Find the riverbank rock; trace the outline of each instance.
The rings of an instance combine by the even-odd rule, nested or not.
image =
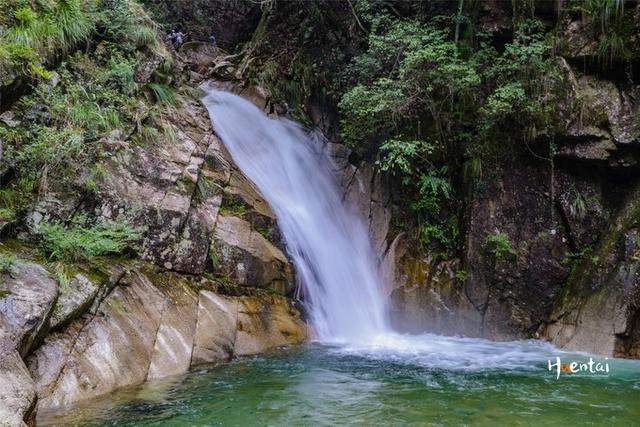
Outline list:
[[[92,304],[100,289],[100,284],[93,281],[81,273],[77,273],[69,282],[66,286],[60,286],[60,292],[49,322],[51,329],[59,329],[72,320],[85,312]]]
[[[284,297],[273,295],[246,297],[224,296],[216,293],[217,285],[213,282],[133,266],[113,290],[96,308],[74,321],[63,331],[49,335],[44,342],[28,359],[29,367],[36,384],[39,408],[56,407],[103,394],[118,388],[142,383],[146,380],[183,373],[193,366],[204,363],[217,363],[226,361],[233,357],[257,352],[283,345],[300,343],[306,339],[306,329],[297,312],[292,308]],[[253,343],[249,351],[246,342]]]
[[[228,360],[232,357],[234,344],[236,338],[238,305],[236,300],[218,296],[208,291],[201,291],[199,295],[197,325],[192,358],[193,364],[213,363]]]

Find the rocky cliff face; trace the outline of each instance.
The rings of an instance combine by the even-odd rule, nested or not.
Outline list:
[[[586,68],[583,64],[596,62],[596,52],[579,43],[579,23],[571,22],[567,25],[566,50],[558,60],[565,72],[566,98],[559,113],[564,124],[551,137],[556,148],[551,159],[540,156],[517,156],[502,164],[492,176],[484,180],[484,186],[474,189],[469,201],[466,248],[461,260],[433,261],[430,255],[414,250],[396,251],[396,290],[393,294],[394,309],[401,325],[408,330],[425,330],[485,337],[498,340],[533,337],[546,339],[563,348],[610,356],[638,358],[638,328],[640,280],[637,256],[637,202],[640,171],[638,164],[640,133],[637,117],[636,85],[631,81],[617,79],[614,74]],[[500,257],[492,251],[487,237],[500,234],[512,248]]]
[[[0,268],[0,419],[11,425],[32,422],[36,408],[55,407],[162,376],[182,373],[198,364],[219,362],[306,339],[306,328],[290,298],[296,283],[272,211],[234,164],[212,129],[206,112],[193,93],[194,86],[206,79],[234,79],[248,69],[249,55],[235,65],[232,58],[219,56],[211,46],[195,43],[183,47],[176,69],[184,65],[188,83],[182,85],[177,106],[167,106],[153,119],[145,139],[132,137],[141,130],[141,123],[126,125],[100,140],[107,154],[99,159],[100,177],[94,192],[70,192],[53,184],[19,225],[0,218],[1,234],[32,238],[48,223],[82,217],[95,224],[124,220],[142,231],[134,259],[103,258],[98,266],[74,265],[69,280],[63,280],[35,248],[4,239],[0,250],[16,256]],[[464,250],[453,260],[417,245],[410,229],[399,229],[393,220],[402,215],[393,197],[393,183],[368,160],[359,160],[337,139],[318,138],[319,147],[333,160],[334,171],[344,190],[344,197],[362,214],[379,259],[380,273],[388,277],[392,319],[396,329],[506,339],[535,337],[550,340],[561,347],[607,355],[640,358],[640,282],[638,275],[640,165],[637,84],[585,66],[598,52],[583,35],[580,22],[568,22],[560,60],[567,96],[561,108],[562,127],[541,139],[554,145],[551,157],[514,155],[464,196],[467,208]],[[259,14],[254,4],[204,2],[192,12],[211,6],[220,9],[219,39],[232,47],[258,26]],[[312,97],[305,109],[320,129],[336,129],[335,111]],[[510,19],[495,1],[483,6],[482,24],[508,34]],[[225,83],[226,87],[247,96],[271,114],[284,111],[277,103],[266,99],[262,90]],[[155,57],[138,66],[137,80],[144,83],[159,65]],[[359,31],[346,4],[331,11]],[[490,236],[500,236],[506,248],[497,252],[489,243]],[[12,114],[3,114],[3,123],[13,127]],[[3,181],[9,175],[0,169]]]
[[[208,114],[196,99],[185,92],[176,107],[167,107],[155,125],[160,130],[149,144],[141,144],[121,132],[113,132],[105,142],[115,154],[100,161],[101,177],[96,194],[72,194],[54,189],[27,214],[25,233],[36,235],[44,223],[80,215],[93,221],[125,221],[142,229],[137,259],[100,258],[95,265],[76,264],[69,280],[61,280],[53,265],[42,259],[39,250],[16,242],[3,242],[3,254],[12,254],[11,262],[3,266],[0,278],[0,331],[1,335],[0,418],[9,425],[34,422],[35,410],[60,406],[161,377],[184,373],[195,365],[225,362],[234,357],[259,353],[273,347],[303,342],[308,331],[291,299],[294,284],[293,269],[284,253],[274,214],[251,183],[240,172],[213,131]]]

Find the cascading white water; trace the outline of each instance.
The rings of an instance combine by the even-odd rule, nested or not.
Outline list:
[[[329,168],[329,159],[318,151],[317,146],[299,125],[285,119],[272,119],[250,102],[233,94],[205,87],[207,93],[203,100],[209,111],[213,126],[232,156],[235,163],[258,188],[276,214],[289,254],[292,258],[303,287],[305,298],[309,305],[310,320],[320,341],[362,342],[387,331],[386,306],[372,248],[366,231],[359,217],[344,204],[340,191]]]

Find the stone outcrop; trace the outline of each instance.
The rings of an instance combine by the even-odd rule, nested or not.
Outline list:
[[[428,331],[448,335],[459,335],[476,336],[480,334],[481,315],[471,303],[465,293],[464,278],[455,276],[460,270],[459,260],[436,261],[430,254],[422,254],[412,248],[404,234],[399,234],[393,242],[385,258],[385,264],[394,268],[389,278],[393,287],[390,292],[391,304],[391,321],[395,329],[405,332],[418,333]]]
[[[338,183],[343,189],[345,203],[353,209],[355,213],[361,217],[370,236],[373,248],[380,261],[389,247],[388,237],[389,225],[391,217],[391,209],[390,190],[381,173],[375,170],[374,165],[367,161],[362,161],[357,166],[348,162],[351,152],[344,144],[333,143],[325,139],[319,132],[315,137],[316,143],[330,162]]]
[[[639,168],[637,146],[640,142],[640,125],[637,119],[639,106],[634,100],[634,95],[621,87],[616,82],[603,79],[593,75],[577,73],[564,58],[558,58],[566,83],[566,96],[559,115],[564,122],[564,128],[561,132],[562,142],[559,146],[556,157],[562,160],[617,169]]]
[[[217,271],[239,285],[263,288],[268,287],[286,293],[292,291],[294,286],[292,274],[288,261],[284,254],[257,231],[251,229],[250,223],[240,218],[228,216],[219,216],[214,237],[210,251],[212,260]]]
[[[626,204],[605,232],[590,257],[576,264],[557,300],[549,321],[541,329],[541,333],[555,344],[570,350],[584,351],[611,356],[640,358],[640,335],[638,331],[640,315],[640,269],[638,220],[640,212],[639,201],[640,191],[638,187],[629,197]]]
[[[27,232],[36,234],[43,221],[69,219],[79,214],[93,222],[124,221],[141,231],[136,261],[101,260],[93,265],[70,266],[67,280],[58,281],[54,265],[44,265],[32,251],[26,251],[2,271],[0,285],[0,333],[2,341],[0,392],[0,414],[6,414],[9,426],[32,421],[37,408],[50,408],[71,403],[149,380],[183,373],[202,363],[222,363],[234,357],[259,353],[274,347],[303,342],[307,335],[306,325],[287,297],[294,289],[293,269],[286,256],[273,212],[252,184],[236,169],[228,153],[213,131],[207,112],[195,98],[183,93],[179,107],[168,107],[156,120],[147,140],[131,129],[112,133],[105,143],[113,153],[100,162],[99,191],[89,195],[57,193],[54,187],[34,208],[27,218]]]

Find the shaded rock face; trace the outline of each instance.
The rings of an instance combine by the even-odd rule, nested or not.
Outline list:
[[[212,132],[208,118],[194,101],[188,101],[178,110],[171,111],[172,123],[166,126],[174,126],[176,136],[172,143],[161,139],[156,143],[143,146],[134,146],[121,151],[108,162],[105,186],[94,209],[94,213],[104,219],[133,218],[134,223],[145,229],[140,256],[171,270],[199,274],[204,271],[210,241],[221,201],[221,196],[208,178],[218,172],[209,167],[208,157],[222,156],[220,142]]]
[[[577,264],[558,298],[549,322],[542,328],[541,333],[557,345],[572,350],[586,351],[610,356],[640,358],[640,340],[638,319],[640,315],[640,279],[639,236],[638,223],[640,187],[629,195],[628,201],[611,223],[590,258]]]
[[[385,258],[385,264],[392,266],[393,270],[390,277],[393,288],[390,293],[391,303],[391,321],[394,328],[403,332],[420,333],[427,331],[448,335],[464,334],[470,336],[480,335],[481,315],[470,302],[465,292],[463,281],[455,276],[460,267],[458,260],[437,261],[428,254],[422,254],[411,248],[404,234],[399,234],[393,242]]]
[[[560,116],[564,122],[565,128],[561,134],[562,138],[556,157],[567,162],[574,162],[584,165],[596,165],[613,169],[638,171],[640,156],[637,149],[640,142],[640,124],[637,119],[639,107],[634,95],[617,82],[607,80],[591,75],[581,75],[570,66],[565,59],[560,58],[559,61],[565,73],[565,79],[568,84],[566,98],[560,112]]]
[[[214,238],[211,249],[211,256],[215,269],[239,285],[263,288],[268,287],[287,293],[293,290],[294,284],[291,270],[287,259],[283,253],[258,232],[251,229],[250,223],[236,217],[219,216]]]
[[[482,316],[482,335],[494,339],[505,339],[530,336],[548,315],[556,293],[566,278],[569,269],[560,262],[568,251],[567,236],[562,228],[548,189],[548,175],[545,170],[532,167],[516,167],[506,171],[487,190],[476,197],[472,206],[466,258],[468,278],[465,283],[465,291],[470,301]],[[515,253],[499,256],[491,252],[489,236],[504,235]]]

